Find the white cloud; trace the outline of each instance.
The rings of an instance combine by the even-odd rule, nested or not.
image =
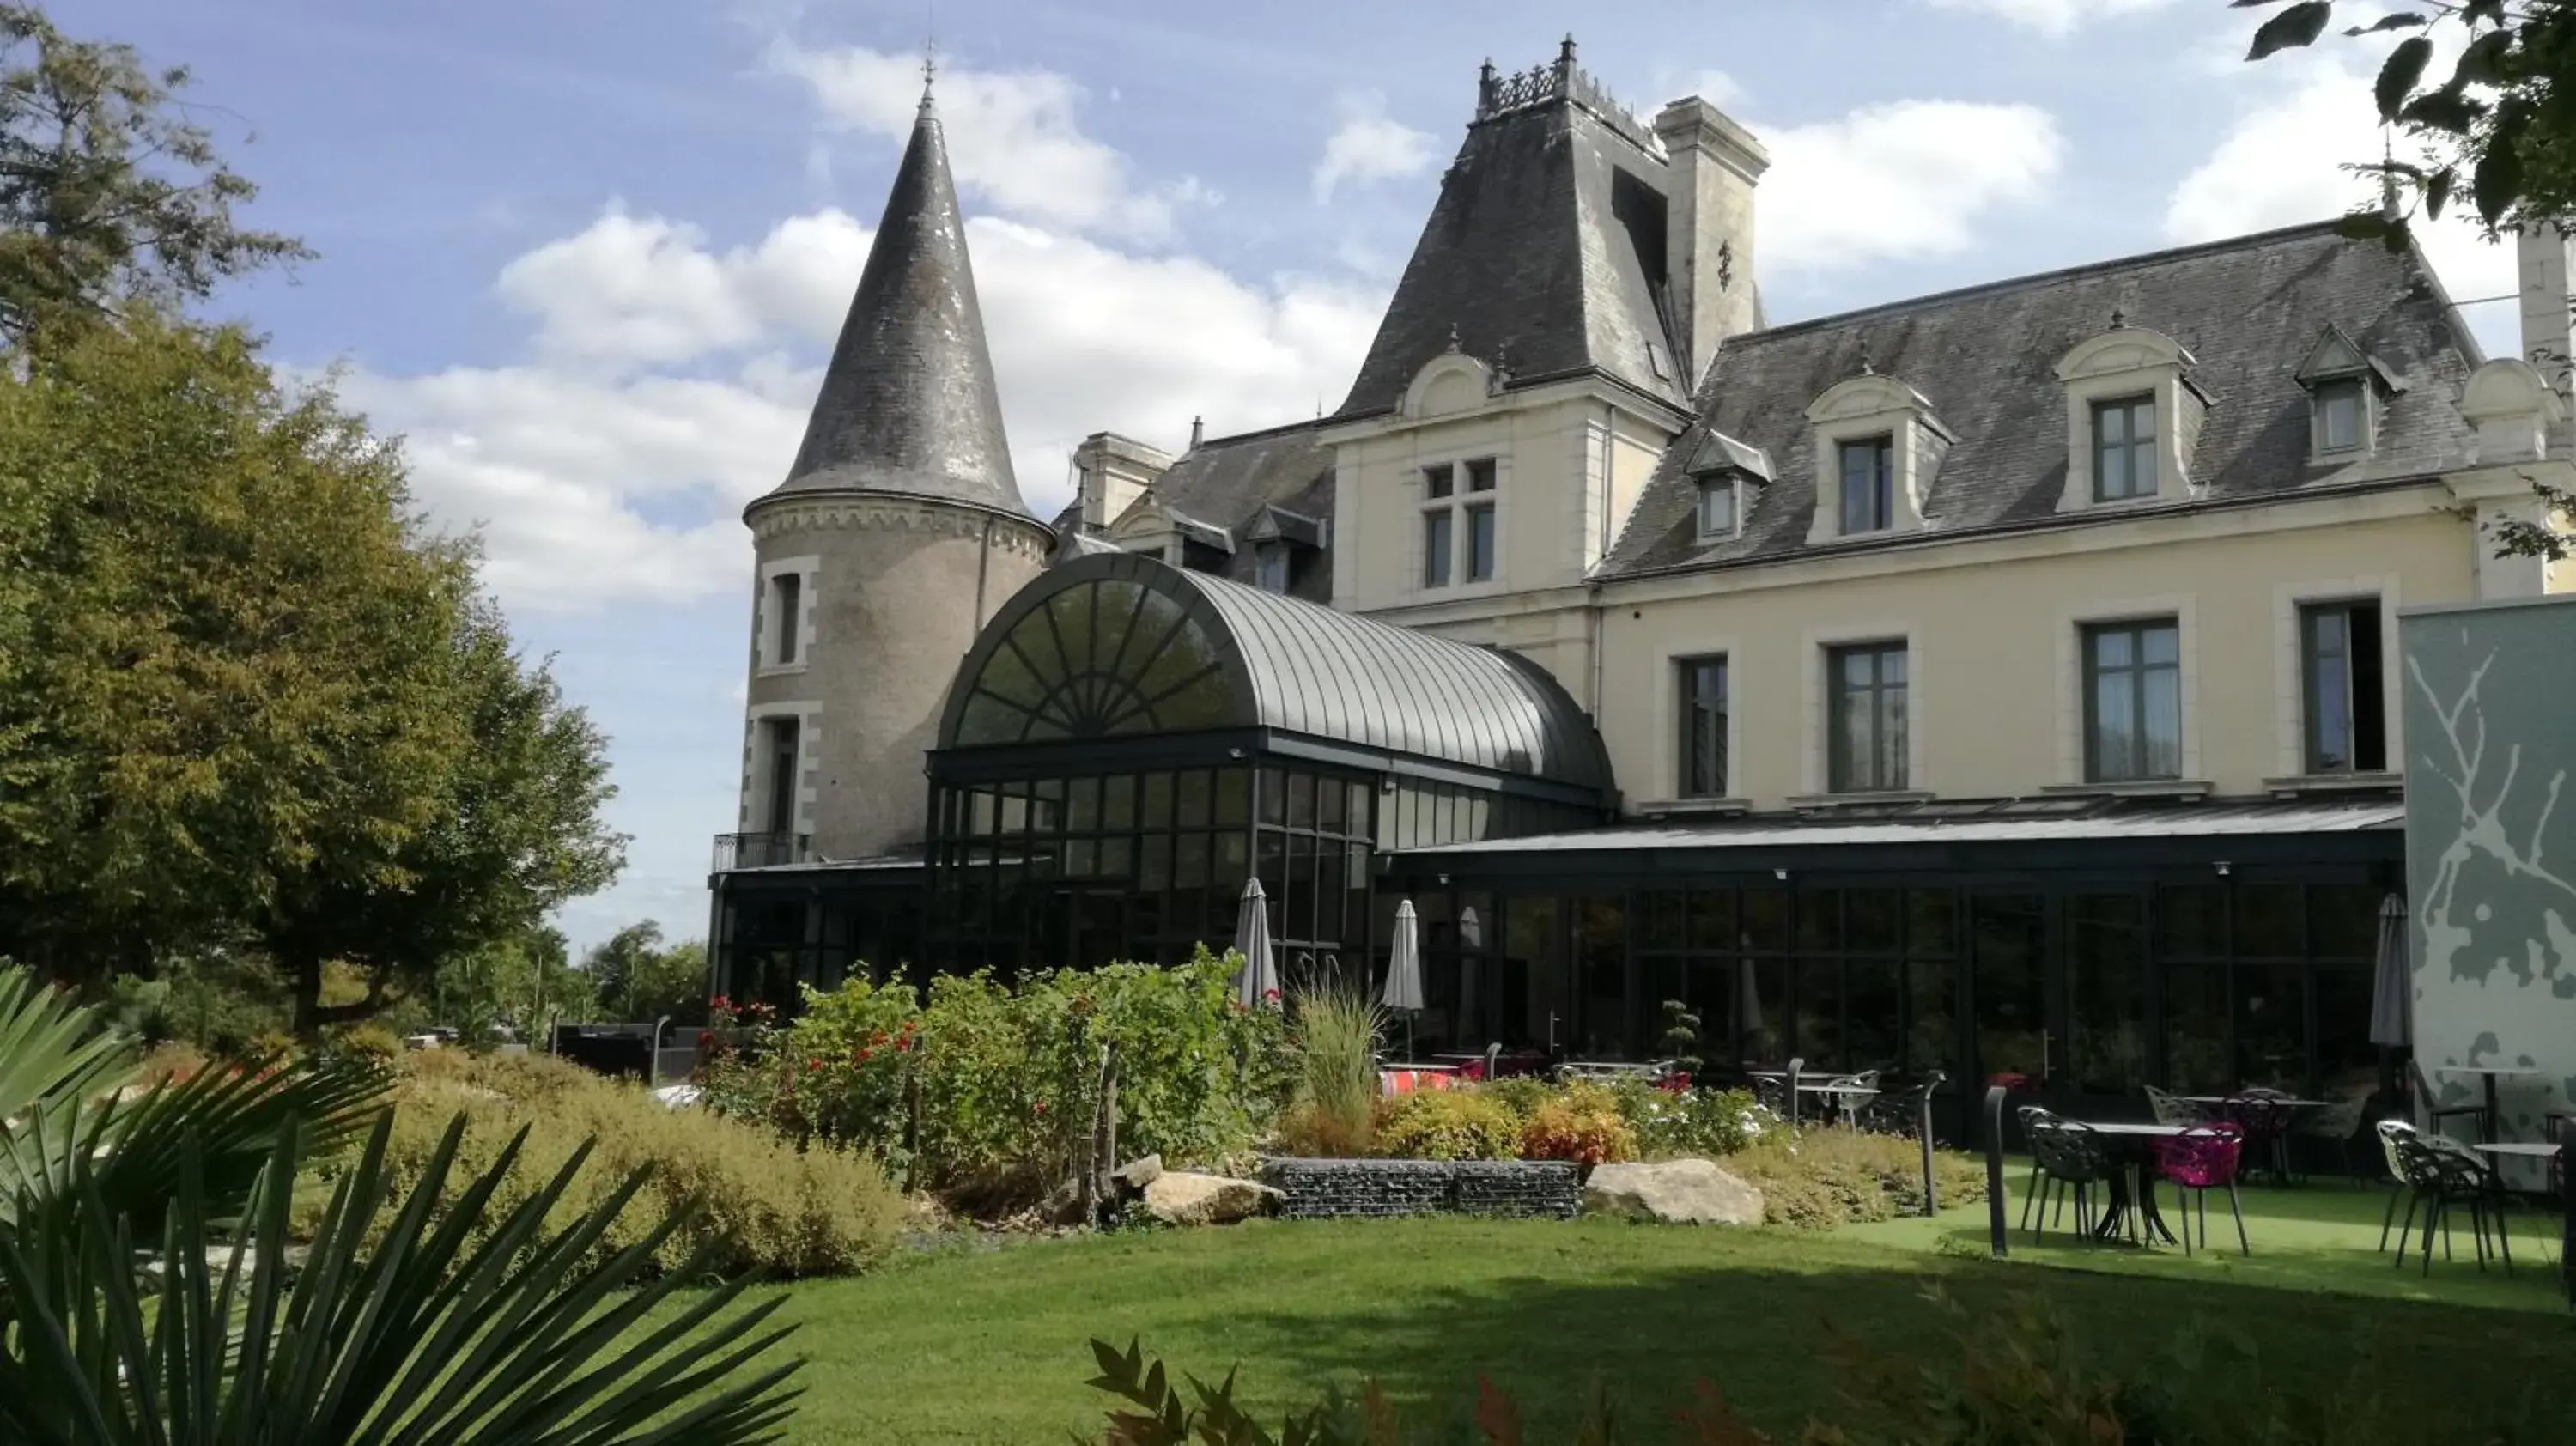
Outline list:
[[[2321,60],[2305,67],[2298,82],[2286,90],[2266,86],[2261,100],[2239,118],[2208,157],[2176,186],[2168,201],[2163,227],[2171,241],[2187,243],[2326,219],[2346,213],[2369,192],[2370,180],[2339,167],[2379,156],[2382,142],[2366,75]],[[2487,242],[2463,212],[2447,210],[2440,223],[2417,222],[2415,234],[2450,296],[2460,302],[2509,294],[2517,288],[2513,248]],[[2510,303],[2465,306],[2461,313],[2491,355],[2512,355],[2517,350],[2516,319]]]
[[[534,356],[517,366],[456,368],[415,378],[350,371],[341,390],[384,430],[404,433],[417,490],[439,524],[484,529],[488,582],[512,607],[581,611],[633,601],[718,596],[739,588],[750,554],[738,510],[783,477],[800,437],[823,355],[839,326],[869,245],[865,228],[831,210],[781,222],[759,244],[716,253],[688,226],[611,209],[583,231],[536,248],[502,270],[499,292],[534,322]],[[979,216],[967,227],[1021,492],[1042,518],[1067,502],[1066,457],[1079,438],[1105,426],[1176,445],[1196,414],[1217,434],[1295,420],[1338,398],[1375,328],[1383,297],[1304,277],[1247,282],[1193,257],[1139,255],[1023,223]]]
[[[1436,160],[1436,137],[1387,117],[1383,97],[1373,92],[1344,94],[1336,104],[1341,120],[1328,139],[1312,177],[1313,192],[1318,203],[1329,201],[1336,188],[1346,182],[1362,184],[1411,176],[1428,169]]]
[[[981,71],[951,68],[937,76],[936,102],[957,182],[1005,212],[1041,223],[1152,240],[1169,234],[1177,208],[1210,202],[1210,194],[1188,178],[1160,190],[1139,186],[1124,155],[1082,131],[1077,114],[1083,92],[1070,78],[1043,70]],[[922,90],[918,59],[857,46],[810,50],[782,42],[771,49],[771,65],[805,84],[828,119],[838,127],[901,140],[911,134]]]
[[[1936,9],[1984,14],[2053,37],[2064,37],[2088,22],[2169,6],[2174,0],[1919,0]]]
[[[1830,122],[1774,129],[1756,127],[1773,161],[1759,188],[1758,263],[1765,276],[1838,270],[1874,261],[1911,259],[1957,253],[1974,244],[1973,224],[1992,208],[2033,200],[2056,173],[2067,148],[2051,115],[2031,105],[1909,100],[1867,107]]]

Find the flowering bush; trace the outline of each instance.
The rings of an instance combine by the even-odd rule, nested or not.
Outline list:
[[[925,1000],[908,985],[853,981],[833,991],[807,991],[805,1010],[784,1028],[718,1001],[718,1023],[740,1029],[741,1049],[717,1052],[700,1070],[706,1100],[718,1111],[761,1118],[796,1138],[825,1140],[862,1149],[923,1187],[979,1195],[1022,1195],[1068,1177],[1089,1148],[1103,1045],[1115,1048],[1121,1154],[1160,1153],[1175,1163],[1212,1163],[1245,1151],[1278,1110],[1290,1082],[1284,1031],[1277,1009],[1244,1010],[1230,999],[1231,964],[1202,953],[1178,969],[1125,963],[1093,971],[1058,970],[1006,985],[985,974],[938,977]]]
[[[1461,1160],[1509,1160],[1517,1157],[1522,1143],[1523,1122],[1502,1098],[1478,1090],[1429,1090],[1381,1101],[1372,1138],[1376,1154],[1390,1158],[1448,1161]]]
[[[1747,1091],[1692,1088],[1686,1084],[1677,1089],[1640,1081],[1620,1083],[1613,1091],[1622,1117],[1635,1133],[1642,1153],[1648,1158],[1715,1157],[1733,1154],[1759,1138],[1779,1121]]]
[[[1639,1153],[1636,1133],[1622,1116],[1618,1099],[1610,1090],[1591,1083],[1578,1083],[1568,1086],[1561,1095],[1540,1105],[1529,1117],[1522,1130],[1521,1155],[1524,1159],[1569,1161],[1586,1166],[1635,1159]]]

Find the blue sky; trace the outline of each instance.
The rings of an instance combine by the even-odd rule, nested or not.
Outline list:
[[[617,826],[634,836],[626,877],[561,920],[579,945],[649,915],[683,938],[704,931],[708,842],[734,820],[751,555],[739,508],[783,476],[898,155],[934,10],[945,116],[1023,493],[1042,517],[1063,503],[1073,442],[1104,427],[1177,448],[1198,414],[1214,435],[1296,419],[1339,401],[1470,113],[1480,60],[1515,69],[1546,61],[1571,27],[1583,65],[1639,110],[1697,91],[1758,131],[1775,160],[1759,191],[1755,267],[1774,319],[1785,320],[2340,213],[2357,184],[2334,165],[2378,153],[2364,82],[2377,52],[2345,44],[2257,67],[2238,63],[2253,17],[2218,0],[1720,0],[1677,6],[1238,0],[1232,4],[599,0],[89,0],[57,10],[58,22],[194,70],[192,99],[263,193],[251,218],[307,239],[319,260],[225,293],[216,310],[253,320],[292,368],[337,371],[343,396],[407,442],[418,495],[441,525],[483,529],[488,579],[523,640],[613,737]],[[2447,227],[2429,245],[2455,299],[2509,291],[2510,255]],[[2464,308],[2490,350],[2510,350],[2508,306]]]

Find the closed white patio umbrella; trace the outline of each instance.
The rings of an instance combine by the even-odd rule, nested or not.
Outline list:
[[[1413,1017],[1425,1007],[1419,948],[1419,927],[1417,914],[1410,899],[1400,901],[1396,914],[1387,976],[1380,1000],[1385,1008],[1405,1014],[1407,1033],[1407,1058],[1411,1057]]]
[[[1277,969],[1267,924],[1266,896],[1258,877],[1248,880],[1241,898],[1234,949],[1243,958],[1235,980],[1235,998],[1247,1008],[1280,1004],[1280,992]]]
[[[2406,906],[2395,893],[2384,897],[2378,911],[2377,953],[2369,1037],[2373,1044],[2390,1048],[2411,1047],[2411,970]]]

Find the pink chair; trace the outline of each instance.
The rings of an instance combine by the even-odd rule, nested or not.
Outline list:
[[[2236,1185],[2245,1141],[2243,1130],[2232,1124],[2223,1122],[2188,1128],[2178,1135],[2155,1141],[2159,1177],[2175,1184],[2182,1217],[2181,1239],[2188,1255],[2191,1249],[2191,1203],[2182,1192],[2191,1191],[2198,1200],[2202,1247],[2207,1245],[2206,1194],[2213,1189],[2225,1189],[2243,1254],[2251,1255]]]

